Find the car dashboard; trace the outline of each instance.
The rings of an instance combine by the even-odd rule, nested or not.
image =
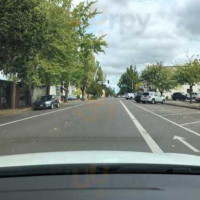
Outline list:
[[[161,171],[158,173],[147,173],[136,171],[132,173],[125,170],[123,174],[121,171],[116,172],[117,168],[113,168],[107,172],[107,168],[102,168],[101,172],[94,167],[85,168],[85,173],[76,168],[72,169],[73,173],[62,173],[67,171],[61,165],[61,169],[60,173],[56,173],[51,169],[46,172],[44,166],[42,171],[36,171],[32,174],[21,171],[20,175],[16,173],[11,174],[8,169],[6,174],[0,178],[0,199],[13,200],[41,200],[45,199],[52,200],[97,200],[101,199],[110,200],[130,200],[135,199],[146,200],[144,199],[153,200],[160,199],[165,200],[174,199],[178,200],[189,199],[199,199],[200,195],[200,176],[197,174],[178,173],[180,174],[170,173],[165,174]]]

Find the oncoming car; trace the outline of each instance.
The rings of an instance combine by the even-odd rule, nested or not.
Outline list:
[[[166,101],[165,97],[160,94],[161,93],[153,92],[146,92],[142,94],[141,98],[141,102],[145,104],[146,103],[148,102],[153,104],[158,103],[162,103],[163,105]]]

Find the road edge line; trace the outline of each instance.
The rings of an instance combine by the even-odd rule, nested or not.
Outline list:
[[[6,126],[12,124],[17,123],[23,121],[24,121],[35,118],[51,114],[58,112],[59,112],[71,109],[72,108],[73,108],[85,105],[89,105],[100,101],[101,100],[97,100],[97,101],[89,103],[83,103],[69,107],[57,110],[44,113],[32,116],[26,118],[18,119],[20,120],[16,120],[9,122],[5,122],[7,123],[0,124],[0,127]]]
[[[139,131],[146,142],[153,153],[163,153],[162,149],[161,149],[158,145],[152,138],[149,134],[142,126],[139,122],[129,110],[124,104],[120,99],[120,101],[125,110],[128,114],[131,119]]]

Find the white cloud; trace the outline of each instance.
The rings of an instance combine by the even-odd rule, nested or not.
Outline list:
[[[112,85],[116,85],[120,76],[125,70],[126,68],[132,64],[137,66],[139,70],[143,69],[146,64],[158,61],[163,61],[167,65],[172,65],[178,62],[182,62],[185,58],[186,51],[188,51],[192,54],[198,54],[199,50],[199,42],[200,28],[199,24],[200,12],[200,0],[127,0],[99,0],[97,7],[104,13],[93,22],[93,29],[98,35],[107,34],[106,39],[109,45],[106,50],[106,54],[101,54],[97,56],[104,70],[107,74],[107,79],[110,79]]]

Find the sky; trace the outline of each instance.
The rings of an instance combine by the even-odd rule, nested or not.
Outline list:
[[[108,80],[110,80],[110,86],[115,87],[121,75],[130,65],[137,66],[138,71],[140,72],[144,69],[146,65],[158,61],[162,61],[166,66],[182,63],[194,54],[198,56],[200,47],[200,11],[200,0],[99,0],[96,6],[102,13],[92,21],[91,31],[98,35],[106,34],[105,40],[107,41],[108,46],[105,50],[105,54],[100,54],[96,56],[106,74]],[[75,0],[76,3],[81,0]]]

